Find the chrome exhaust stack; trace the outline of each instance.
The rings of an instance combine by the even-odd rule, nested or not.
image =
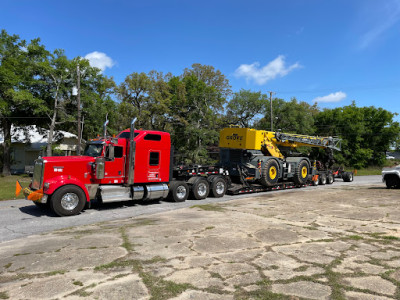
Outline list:
[[[107,118],[103,125],[104,139],[105,141],[107,137],[107,135],[106,137],[107,133],[107,126],[109,122],[109,121]]]
[[[134,118],[131,122],[130,129],[130,142],[128,168],[128,176],[127,185],[133,185],[134,183],[134,176],[135,156],[135,150],[136,144],[134,140],[135,123],[137,119],[138,118]]]

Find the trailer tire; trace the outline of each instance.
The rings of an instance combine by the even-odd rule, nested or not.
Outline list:
[[[342,176],[343,181],[346,182],[352,182],[353,180],[353,173],[351,172],[345,172]]]
[[[332,173],[328,173],[327,178],[327,182],[325,183],[329,184],[332,184],[334,182],[334,178]]]
[[[83,209],[86,202],[86,198],[85,194],[82,189],[77,186],[73,185],[67,185],[61,187],[55,191],[51,198],[50,203],[50,207],[54,213],[60,216],[70,216],[79,214]]]
[[[314,186],[318,186],[319,184],[319,177],[318,175],[317,179],[312,181],[312,185]]]
[[[173,200],[175,202],[182,202],[186,201],[189,195],[189,188],[188,184],[182,181],[173,181],[170,185],[170,190],[168,198],[171,200]]]
[[[321,174],[319,177],[319,181],[320,185],[326,185],[327,179],[326,174]]]
[[[213,196],[213,197],[218,198],[222,197],[225,195],[227,188],[227,184],[224,178],[220,177],[221,176],[218,176],[214,177],[211,183],[210,190]]]
[[[308,178],[309,172],[309,165],[307,161],[306,160],[302,160],[298,165],[295,171],[294,178],[294,182],[299,185],[302,185],[306,183]]]
[[[207,180],[201,177],[195,177],[193,181],[192,182],[192,194],[195,200],[201,200],[207,198],[208,195],[210,190],[209,184]]]
[[[279,179],[279,165],[275,159],[269,159],[264,165],[262,172],[260,181],[263,186],[267,187],[276,185]]]

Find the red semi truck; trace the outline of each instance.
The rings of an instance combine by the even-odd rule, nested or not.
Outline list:
[[[166,132],[134,129],[135,119],[131,121],[131,128],[123,131],[116,138],[106,137],[106,122],[104,126],[104,138],[91,141],[87,144],[83,156],[43,157],[35,160],[32,182],[28,188],[23,189],[26,199],[31,200],[39,207],[49,206],[58,216],[67,216],[79,214],[86,206],[90,206],[91,200],[96,200],[104,203],[135,200],[151,200],[169,198],[177,202],[185,201],[191,192],[193,198],[198,200],[206,198],[210,193],[215,197],[223,197],[227,191],[232,194],[251,192],[257,192],[318,183],[318,176],[330,175],[333,182],[333,176],[328,170],[318,171],[315,162],[310,161],[308,157],[284,157],[277,146],[294,147],[301,145],[340,150],[338,139],[295,135],[261,131],[245,128],[227,128],[222,130],[220,136],[220,163],[214,166],[174,166],[170,135]],[[22,190],[21,185],[17,181],[17,192]]]

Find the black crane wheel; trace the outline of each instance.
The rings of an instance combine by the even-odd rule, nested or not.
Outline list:
[[[261,184],[264,186],[275,186],[279,179],[279,165],[277,161],[273,159],[269,159],[264,165],[261,176]]]
[[[306,160],[302,160],[298,165],[295,171],[294,178],[295,183],[301,185],[306,183],[308,179],[309,171],[309,165],[307,161]]]

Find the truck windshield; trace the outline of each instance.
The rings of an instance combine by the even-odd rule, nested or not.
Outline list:
[[[102,153],[103,145],[101,144],[89,144],[85,146],[84,154],[82,155],[86,156],[97,157],[101,155]]]

